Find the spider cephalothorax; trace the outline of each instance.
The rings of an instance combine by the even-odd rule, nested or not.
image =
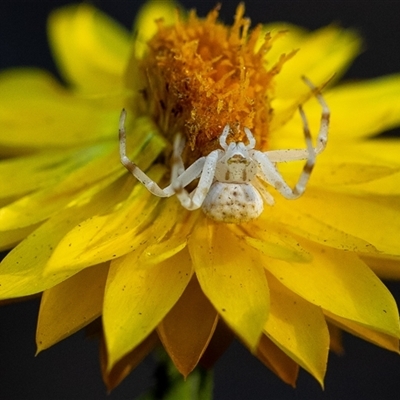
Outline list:
[[[327,142],[330,112],[322,96],[307,78],[303,78],[314,92],[322,108],[321,123],[317,141],[317,147],[313,147],[306,117],[300,105],[299,111],[303,121],[303,128],[307,149],[272,150],[264,152],[254,149],[256,142],[250,130],[244,127],[248,142],[247,146],[242,142],[232,142],[227,145],[227,138],[230,132],[230,126],[226,125],[219,139],[221,149],[214,150],[207,155],[199,158],[186,169],[181,156],[186,140],[179,134],[175,137],[171,169],[171,183],[166,188],[162,189],[133,162],[126,155],[126,138],[124,125],[126,114],[124,109],[121,115],[119,132],[120,138],[120,155],[122,164],[153,194],[160,197],[169,197],[176,194],[183,207],[189,210],[194,210],[201,207],[207,216],[217,221],[237,224],[247,222],[256,218],[262,213],[264,202],[270,205],[275,204],[272,196],[265,188],[263,182],[272,186],[287,199],[295,199],[301,196],[304,192],[315,162],[316,155],[323,151]],[[293,189],[289,186],[276,168],[275,163],[293,161],[303,159],[307,160],[297,183]],[[199,178],[198,186],[189,193],[185,188],[192,182]]]

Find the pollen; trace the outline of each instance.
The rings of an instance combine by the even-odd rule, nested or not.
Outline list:
[[[268,66],[265,57],[275,38],[269,33],[264,33],[261,24],[250,30],[251,21],[244,17],[244,5],[240,4],[236,11],[233,26],[227,26],[218,21],[219,7],[214,8],[204,19],[198,17],[193,10],[184,18],[177,10],[176,23],[172,26],[166,26],[162,20],[156,21],[159,30],[148,43],[148,51],[141,61],[140,68],[145,78],[146,85],[142,92],[146,110],[151,113],[165,136],[171,139],[179,132],[186,136],[185,161],[207,155],[219,147],[219,137],[224,126],[229,125],[232,130],[227,142],[245,140],[244,126],[251,129],[256,139],[257,146],[261,149],[267,149],[268,129],[273,112],[270,103],[273,93],[273,78],[281,69],[283,65],[294,53],[283,54],[275,65]]]

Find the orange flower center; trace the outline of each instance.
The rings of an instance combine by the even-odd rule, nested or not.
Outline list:
[[[171,139],[179,131],[184,133],[187,139],[186,160],[193,160],[219,147],[219,137],[225,125],[230,124],[231,134],[228,140],[237,142],[245,139],[244,127],[248,127],[256,138],[257,148],[266,149],[269,125],[272,114],[270,103],[273,90],[272,79],[280,70],[284,62],[294,54],[282,55],[277,64],[268,70],[265,56],[273,41],[269,33],[264,36],[261,25],[249,32],[250,20],[244,17],[244,5],[240,4],[237,9],[233,26],[229,27],[218,22],[218,7],[210,12],[205,19],[199,19],[193,10],[184,21],[178,14],[176,23],[171,26],[165,26],[162,20],[157,21],[158,31],[148,43],[148,52],[142,61],[140,66],[146,78],[146,88],[142,91],[147,111],[151,113],[166,136]]]

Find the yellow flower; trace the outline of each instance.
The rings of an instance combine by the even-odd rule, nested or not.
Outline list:
[[[114,388],[160,340],[179,371],[186,377],[199,363],[211,367],[234,335],[284,381],[294,386],[300,365],[323,384],[329,348],[338,349],[337,327],[397,353],[400,334],[398,312],[394,299],[376,274],[386,278],[400,278],[400,191],[400,141],[370,137],[400,124],[400,75],[394,75],[367,82],[332,86],[359,51],[360,41],[355,33],[331,26],[310,33],[292,25],[274,24],[251,28],[240,4],[232,27],[218,22],[218,9],[211,11],[205,19],[176,10],[173,2],[151,1],[141,10],[132,35],[88,4],[68,6],[52,14],[49,23],[50,42],[68,87],[64,87],[43,70],[6,70],[0,77],[0,149],[6,157],[0,164],[1,185],[0,248],[14,248],[1,263],[0,299],[21,297],[43,292],[37,331],[38,352],[49,347],[101,316],[104,339],[102,357],[104,381]],[[322,110],[309,87],[300,79],[304,74],[320,89],[330,81],[324,97],[332,112],[328,148],[317,157],[315,169],[302,198],[288,201],[272,188],[267,188],[276,201],[255,220],[237,225],[213,221],[200,210],[187,211],[174,196],[165,199],[153,195],[120,165],[117,134],[121,108],[128,109],[127,128],[128,157],[163,188],[169,184],[171,142],[180,131],[188,141],[182,156],[186,167],[217,148],[224,125],[231,125],[233,142],[246,141],[243,126],[253,131],[258,151],[305,148],[299,105],[303,105],[314,139],[318,131]],[[280,173],[291,185],[296,183],[302,169],[302,161],[279,165]]]

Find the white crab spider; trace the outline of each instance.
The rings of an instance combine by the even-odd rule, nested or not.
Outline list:
[[[322,96],[310,81],[303,76],[304,81],[314,92],[322,108],[321,122],[316,147],[313,147],[306,117],[301,105],[299,110],[303,123],[303,128],[307,149],[274,150],[264,152],[255,150],[255,139],[248,128],[244,128],[248,142],[247,146],[242,142],[232,142],[228,145],[226,141],[230,131],[229,125],[225,126],[219,140],[221,148],[213,151],[209,154],[198,159],[191,165],[186,170],[181,157],[185,142],[184,138],[179,134],[175,137],[171,165],[171,183],[166,188],[162,189],[133,162],[126,156],[125,109],[121,114],[119,128],[120,152],[121,163],[153,194],[160,197],[169,197],[176,194],[183,207],[189,210],[201,208],[207,216],[217,221],[239,224],[255,219],[263,212],[264,202],[270,205],[275,204],[272,196],[265,188],[262,181],[274,187],[284,197],[288,199],[295,199],[303,194],[315,163],[316,155],[323,151],[327,143],[330,112],[328,107]],[[292,190],[276,168],[275,163],[299,160],[307,159],[297,183]],[[190,193],[184,188],[189,184],[200,177],[197,187]]]

